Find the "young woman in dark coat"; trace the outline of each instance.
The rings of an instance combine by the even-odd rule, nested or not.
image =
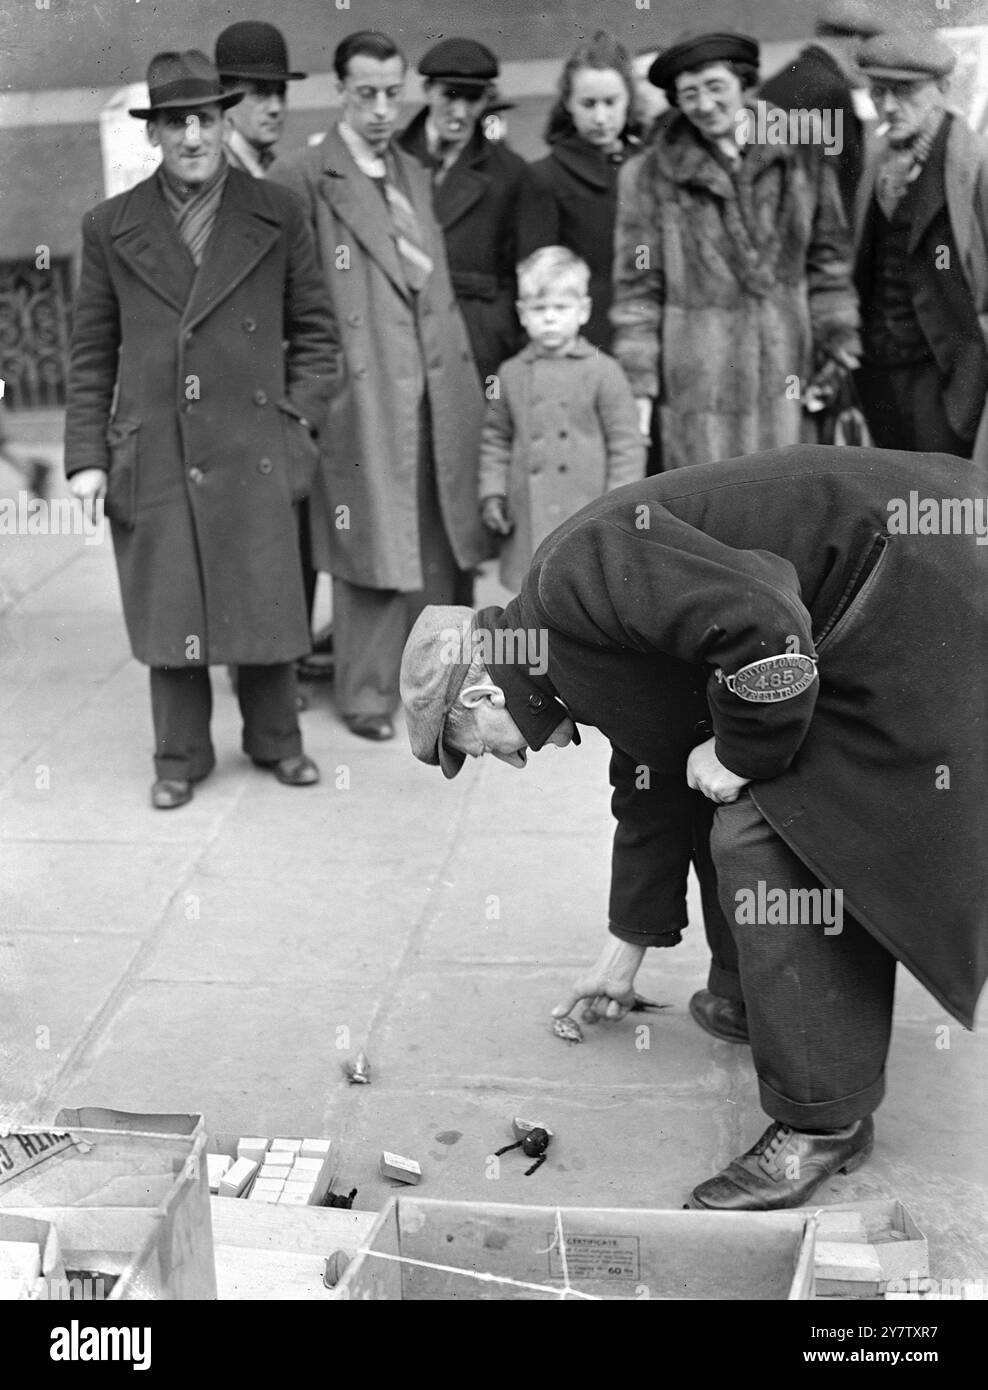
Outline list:
[[[609,351],[612,330],[609,322],[618,172],[624,161],[640,147],[632,117],[635,83],[629,52],[612,34],[600,30],[589,43],[581,45],[566,62],[560,78],[558,99],[549,116],[545,137],[551,154],[529,166],[520,202],[518,252],[521,259],[544,245],[564,245],[588,263],[591,270],[590,294],[594,309],[583,335],[594,345]]]

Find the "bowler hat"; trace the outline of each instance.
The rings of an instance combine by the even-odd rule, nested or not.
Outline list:
[[[241,21],[228,26],[217,38],[215,49],[216,67],[222,77],[277,82],[304,79],[306,73],[289,71],[289,62],[286,41],[278,28],[264,21]]]
[[[129,115],[148,121],[159,109],[190,108],[215,104],[225,109],[242,100],[243,92],[224,93],[217,72],[205,54],[197,49],[181,51],[165,51],[154,56],[149,63],[147,78],[149,93],[149,107],[129,109]]]
[[[448,81],[457,85],[482,87],[499,75],[499,65],[496,56],[482,44],[474,40],[465,38],[450,38],[442,41],[431,48],[423,57],[418,66],[419,73],[431,79]]]
[[[476,613],[470,607],[429,605],[422,610],[409,635],[403,653],[400,672],[400,691],[412,753],[420,760],[430,765],[439,765],[447,778],[455,777],[465,761],[465,754],[445,746],[443,737],[446,718],[455,703],[471,661]]]
[[[816,32],[821,35],[843,35],[867,38],[882,33],[887,25],[878,17],[872,5],[865,0],[830,0],[820,11],[816,24]]]
[[[858,67],[868,76],[876,80],[907,81],[937,80],[949,76],[956,64],[956,55],[950,47],[930,31],[917,31],[882,34],[868,39],[859,50],[857,57]]]
[[[730,31],[687,31],[677,37],[671,46],[661,52],[649,68],[648,79],[654,86],[667,89],[679,74],[719,62],[740,61],[758,66],[760,52],[758,43],[747,36]]]

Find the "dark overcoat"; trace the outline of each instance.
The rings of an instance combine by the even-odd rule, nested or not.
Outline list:
[[[594,724],[633,762],[661,772],[683,771],[691,748],[713,733],[720,762],[752,780],[751,796],[775,831],[826,886],[842,890],[847,909],[967,1027],[988,970],[988,692],[988,548],[973,534],[899,534],[899,523],[921,499],[967,499],[983,536],[988,524],[988,472],[947,455],[800,446],[667,474],[617,490],[584,509],[543,542],[519,596],[494,621],[498,627],[548,632],[548,670],[542,677],[510,663],[491,667],[508,694],[508,709],[535,748],[559,721],[558,696],[578,723]],[[819,678],[801,695],[772,704],[743,701],[722,681],[753,660],[791,650],[795,638],[799,651],[819,658]]]
[[[582,332],[593,345],[609,351],[613,334],[608,312],[611,304],[615,225],[617,211],[619,170],[624,160],[639,148],[628,141],[619,157],[613,159],[573,132],[553,142],[549,156],[528,166],[521,206],[519,234],[519,260],[545,245],[563,245],[587,262],[591,272],[590,293],[593,304],[591,318]]]
[[[321,425],[341,368],[338,339],[304,216],[289,194],[231,168],[198,274],[161,192],[158,173],[85,215],[82,266],[74,317],[65,437],[66,474],[92,468],[108,470],[106,512],[111,522],[126,624],[135,658],[151,666],[279,663],[299,657],[310,645],[293,506],[310,488],[319,456],[312,434]]]
[[[274,162],[268,177],[289,187],[301,200],[316,236],[323,272],[342,335],[346,367],[346,384],[331,404],[320,471],[321,486],[312,491],[313,564],[358,586],[410,592],[423,588],[418,519],[417,482],[420,405],[425,392],[430,410],[433,454],[442,520],[459,567],[466,572],[491,554],[477,506],[477,469],[484,400],[465,327],[451,287],[442,235],[432,212],[430,180],[417,161],[400,149],[393,152],[434,270],[417,296],[407,288],[383,194],[358,167],[335,126],[318,146]]]
[[[433,183],[433,208],[445,241],[452,285],[468,332],[477,367],[483,381],[496,372],[499,365],[520,349],[524,338],[515,312],[518,204],[526,166],[524,159],[502,143],[487,139],[479,122],[473,135],[439,183]],[[432,173],[437,163],[429,154],[425,131],[426,109],[416,116],[399,138],[399,144]]]

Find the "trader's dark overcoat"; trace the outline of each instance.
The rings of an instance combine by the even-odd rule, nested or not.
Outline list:
[[[578,722],[595,725],[636,764],[664,772],[684,771],[690,748],[713,733],[720,762],[739,775],[752,778],[751,795],[771,826],[825,885],[843,890],[845,907],[967,1027],[988,970],[988,684],[988,548],[973,534],[933,534],[931,518],[943,498],[958,500],[984,536],[988,510],[988,473],[969,462],[944,455],[797,446],[662,475],[616,490],[585,508],[542,543],[519,597],[493,620],[497,627],[548,632],[548,671],[543,677],[511,664],[491,668],[508,693],[508,709],[535,748],[559,721],[557,695]],[[717,676],[794,647],[819,659],[819,677],[804,693],[774,704],[743,701]]]

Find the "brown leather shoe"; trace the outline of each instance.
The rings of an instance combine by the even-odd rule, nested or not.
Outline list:
[[[320,779],[319,769],[315,762],[304,754],[301,754],[271,762],[256,759],[252,759],[256,765],[272,771],[279,782],[289,786],[307,786],[317,784]]]
[[[718,1039],[734,1043],[749,1043],[749,1038],[744,1003],[717,995],[705,989],[694,994],[689,1002],[689,1011],[694,1020],[707,1032]]]
[[[156,809],[175,809],[189,802],[192,798],[193,794],[191,781],[178,779],[157,779],[153,784],[151,791],[151,804]]]
[[[385,741],[394,737],[394,729],[390,716],[375,714],[345,716],[345,722],[349,730],[355,735],[375,741]]]
[[[686,1205],[688,1209],[775,1211],[804,1205],[824,1182],[835,1173],[849,1174],[862,1165],[871,1154],[874,1142],[874,1125],[872,1117],[868,1116],[841,1129],[822,1133],[798,1131],[778,1122],[773,1123],[749,1151],[731,1162],[722,1172],[694,1189]]]

